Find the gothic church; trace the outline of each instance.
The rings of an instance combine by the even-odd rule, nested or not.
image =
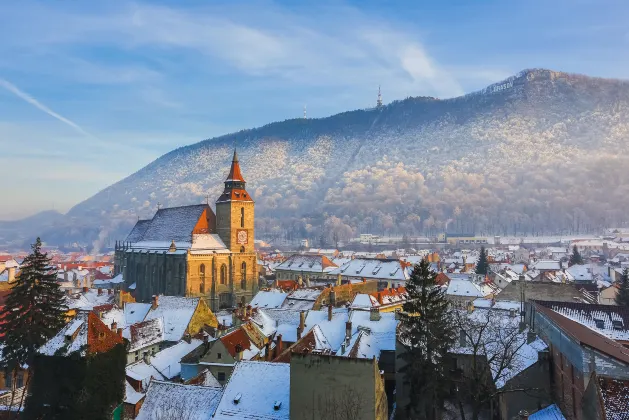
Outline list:
[[[208,204],[159,209],[152,219],[138,221],[124,242],[117,243],[115,255],[115,274],[123,273],[125,289],[135,292],[135,296],[138,301],[148,302],[154,294],[203,297],[213,311],[233,306],[239,302],[249,302],[258,290],[257,258],[254,247],[254,202],[245,188],[246,183],[242,175],[236,151],[234,152],[230,173],[225,181],[224,191],[216,202],[216,215]]]

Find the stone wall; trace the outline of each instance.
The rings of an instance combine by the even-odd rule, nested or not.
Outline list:
[[[361,359],[312,354],[303,354],[295,353],[291,355],[290,370],[290,416],[291,420],[320,420],[334,418],[376,420],[387,420],[387,400],[384,388],[384,383],[380,375],[376,359]]]

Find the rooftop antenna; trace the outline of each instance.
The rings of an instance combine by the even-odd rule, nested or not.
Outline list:
[[[379,108],[383,106],[381,92],[381,88],[379,84],[378,93],[377,104],[377,108]]]
[[[206,204],[209,205],[209,194],[206,194]]]
[[[160,210],[161,206],[161,202],[158,202],[157,205],[157,209]]]
[[[303,110],[303,118],[306,119],[307,119],[307,112],[306,105],[305,103]]]

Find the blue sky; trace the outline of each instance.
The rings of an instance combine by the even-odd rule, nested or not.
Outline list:
[[[505,78],[525,68],[540,67],[605,77],[629,78],[629,2],[623,0],[387,1],[194,1],[16,1],[0,0],[0,175],[4,181],[0,219],[16,219],[51,207],[64,212],[75,204],[133,172],[172,149],[224,133],[300,116],[305,103],[311,118],[374,105],[378,84],[382,84],[384,102],[417,95],[450,97],[473,91]]]

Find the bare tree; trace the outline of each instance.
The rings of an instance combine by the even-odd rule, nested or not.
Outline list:
[[[328,392],[318,398],[316,407],[319,413],[319,418],[331,420],[361,420],[364,408],[366,402],[364,396],[348,386],[341,390],[336,392]]]
[[[519,318],[515,314],[491,309],[487,310],[480,309],[473,312],[457,311],[456,318],[460,333],[459,342],[453,351],[457,360],[457,366],[454,382],[456,389],[456,401],[461,419],[466,420],[466,412],[472,420],[478,420],[481,413],[489,407],[489,413],[493,416],[495,403],[502,394],[519,392],[529,396],[540,398],[548,393],[547,389],[512,380],[516,375],[537,361],[537,354],[528,345],[526,327],[519,324]]]

